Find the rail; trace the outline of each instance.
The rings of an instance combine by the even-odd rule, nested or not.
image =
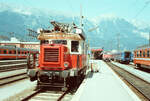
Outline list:
[[[28,77],[26,73],[21,73],[19,74],[13,75],[1,78],[0,79],[0,86],[2,86],[8,84],[13,83],[17,81],[22,80],[28,78]]]
[[[109,62],[107,62],[107,65],[115,71],[130,88],[143,100],[145,101],[149,101],[150,99],[150,83],[149,83],[142,79],[137,76],[136,76],[129,72],[123,69],[116,65]]]
[[[23,69],[27,68],[27,60],[4,60],[0,61],[0,72],[4,72],[16,70]]]
[[[73,94],[71,94],[70,95],[69,90],[65,91],[66,92],[60,91],[57,89],[56,91],[54,90],[55,91],[50,91],[38,89],[37,91],[33,91],[30,95],[22,99],[21,101],[26,101],[30,100],[28,101],[32,100],[45,101],[62,101],[60,100],[65,99],[65,101],[70,101],[70,100],[73,96]],[[41,97],[42,95],[42,99]],[[44,100],[43,98],[44,96]]]

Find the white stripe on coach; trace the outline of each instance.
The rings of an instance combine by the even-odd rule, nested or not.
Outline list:
[[[150,58],[134,58],[134,60],[149,60],[150,62]]]

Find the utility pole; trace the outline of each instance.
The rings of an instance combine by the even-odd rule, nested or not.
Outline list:
[[[80,5],[80,28],[84,27],[83,26],[82,19],[83,19],[82,12],[82,5]]]
[[[110,41],[110,49],[112,52],[112,45],[113,41],[111,39]]]
[[[149,47],[150,45],[150,30],[149,32]]]
[[[118,33],[117,36],[117,49],[119,53],[120,51],[120,33]]]

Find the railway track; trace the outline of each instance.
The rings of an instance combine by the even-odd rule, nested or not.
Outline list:
[[[27,60],[23,59],[25,60],[19,59],[21,60],[1,60],[0,63],[0,72],[5,72],[15,70],[21,69],[25,69],[27,66]]]
[[[52,88],[54,89],[52,90],[39,90],[35,91],[30,95],[20,101],[70,101],[70,100],[73,96],[73,94],[69,92],[71,91],[68,90],[64,92],[57,89]]]
[[[137,67],[133,64],[129,64],[127,65],[138,70],[148,73],[150,73],[150,69],[149,69],[145,67],[140,67],[142,68]]]
[[[23,101],[70,101],[73,97],[75,93],[84,79],[83,77],[82,80],[79,81],[78,84],[74,85],[74,83],[71,87],[67,87],[69,88],[64,92],[61,87],[52,87],[54,86],[49,87],[45,87],[41,89],[39,89],[35,91],[30,92],[30,94],[22,99],[20,100]]]
[[[29,77],[25,74],[27,73],[22,73],[14,75],[13,75],[1,78],[0,79],[0,86],[1,86],[15,82],[21,80],[28,78]]]
[[[125,82],[138,96],[143,100],[141,101],[149,101],[150,99],[150,83],[149,83],[138,77],[119,67],[109,62],[107,62],[107,65],[113,69]]]

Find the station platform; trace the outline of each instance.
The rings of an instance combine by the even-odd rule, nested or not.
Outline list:
[[[81,85],[78,89],[71,101],[141,101],[129,87],[118,77],[110,67],[108,67],[106,63],[100,60],[92,60],[93,65],[94,63],[93,69],[95,65],[98,70],[100,71],[96,73],[88,72],[86,79],[83,81]]]

